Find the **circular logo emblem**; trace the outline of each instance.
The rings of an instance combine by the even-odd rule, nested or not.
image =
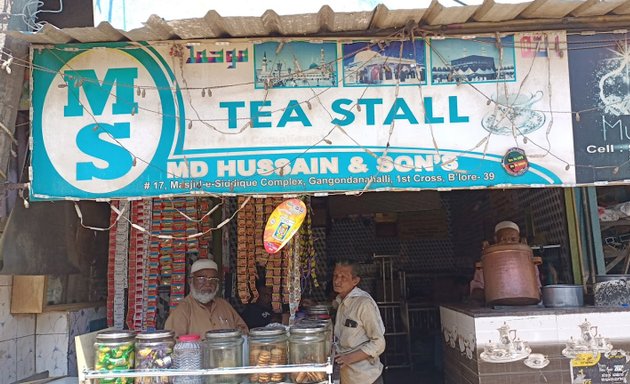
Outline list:
[[[520,148],[514,147],[515,148],[510,148],[504,156],[502,161],[502,165],[509,175],[514,176],[518,176],[522,175],[527,172],[529,168],[529,164],[524,150]]]
[[[171,92],[160,92],[162,88],[169,88],[164,71],[144,49],[127,50],[111,48],[82,51],[61,64],[58,72],[64,76],[52,78],[45,94],[34,108],[39,111],[34,122],[34,173],[33,182],[37,181],[47,189],[44,194],[54,196],[66,192],[70,195],[86,193],[98,195],[123,190],[149,170],[149,165],[156,155],[163,151],[165,139],[170,138],[163,133],[174,131],[174,120],[163,117],[173,115],[172,106],[174,102]],[[60,186],[59,177],[75,188],[77,192]]]

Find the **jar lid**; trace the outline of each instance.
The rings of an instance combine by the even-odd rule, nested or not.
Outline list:
[[[289,330],[290,334],[301,334],[299,335],[314,334],[321,333],[326,331],[325,327],[317,324],[298,324],[298,325],[291,326]]]
[[[254,328],[250,330],[249,335],[254,337],[259,336],[277,336],[281,335],[286,334],[286,328],[284,327],[277,326],[273,326],[271,327],[262,327]]]
[[[189,342],[196,341],[200,340],[200,335],[196,334],[185,334],[187,335],[182,335],[178,337],[178,341],[183,342]]]
[[[206,339],[232,338],[241,336],[241,334],[240,330],[234,329],[218,329],[220,330],[215,330],[207,331],[205,335]]]
[[[171,338],[175,335],[173,331],[163,330],[159,330],[161,331],[151,331],[140,333],[136,335],[136,339],[147,340],[151,340],[167,338]]]
[[[331,318],[332,317],[328,314],[315,314],[311,313],[306,316],[306,319],[313,320],[330,320]]]
[[[323,305],[319,304],[321,305],[315,305],[306,307],[306,312],[309,314],[329,314],[329,308],[327,305]]]
[[[97,334],[96,339],[103,340],[111,340],[128,338],[132,338],[135,336],[135,332],[128,330],[107,330]]]
[[[318,319],[316,318],[312,319],[308,318],[302,320],[298,323],[296,324],[303,325],[308,325],[322,327],[327,327],[332,324],[330,319]]]

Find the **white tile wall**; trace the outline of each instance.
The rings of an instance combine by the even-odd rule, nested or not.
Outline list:
[[[11,340],[5,341],[0,342],[0,384],[7,384],[15,382],[17,379],[17,359],[16,357],[17,343],[15,339]]]
[[[36,334],[64,334],[69,331],[68,322],[68,312],[46,312],[37,315]]]
[[[49,371],[50,376],[64,375],[67,374],[67,333],[68,329],[67,324],[67,312],[44,312],[36,315],[36,323],[35,327],[36,339],[35,362],[35,368],[36,372]]]
[[[17,314],[13,315],[10,313],[12,280],[12,276],[0,275],[0,384],[11,383],[32,376],[35,372],[35,329],[36,315],[30,314]]]
[[[627,338],[630,334],[630,312],[616,312],[614,313],[598,313],[588,317],[588,319],[593,325],[597,327],[598,334],[606,338],[611,338],[620,339]]]
[[[11,286],[0,286],[0,341],[7,341],[11,340],[15,341],[17,334],[17,323],[14,317],[10,312],[11,294]]]
[[[37,334],[37,343],[35,363],[35,368],[36,372],[49,371],[50,376],[62,376],[67,374],[68,356],[68,334]]]
[[[0,286],[11,286],[12,284],[12,275],[0,275]]]
[[[17,380],[20,380],[35,374],[35,335],[30,335],[28,336],[17,338]]]
[[[500,317],[483,317],[475,319],[475,334],[478,350],[482,351],[486,344],[490,342],[497,342],[499,339],[499,335],[498,328],[506,324],[512,329],[515,329],[513,322],[517,317],[502,316]],[[517,336],[519,336],[517,330]]]
[[[0,384],[9,384],[31,376],[38,372],[49,371],[50,376],[62,376],[68,374],[76,374],[76,359],[74,348],[69,349],[69,340],[74,346],[74,339],[69,334],[76,335],[88,332],[89,321],[106,317],[105,307],[82,309],[76,312],[49,312],[36,315],[32,314],[20,314],[12,315],[10,311],[12,282],[12,276],[0,275]]]
[[[579,325],[583,323],[587,320],[593,324],[593,314],[567,314],[565,315],[558,315],[557,318],[559,328],[558,331],[558,335],[559,341],[563,343],[567,341],[572,337],[575,339],[581,338],[581,330]]]
[[[17,338],[34,335],[35,333],[35,328],[36,314],[18,314],[14,315],[17,322]]]

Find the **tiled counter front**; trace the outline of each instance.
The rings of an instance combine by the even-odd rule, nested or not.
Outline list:
[[[630,309],[591,307],[564,309],[524,308],[505,310],[451,306],[444,306],[440,308],[444,357],[445,384],[539,383],[572,384],[626,383],[630,358]],[[596,351],[587,353],[577,354],[584,351]]]
[[[35,359],[37,372],[48,371],[51,376],[77,376],[76,359],[76,353],[74,341],[75,336],[94,331],[104,326],[106,315],[105,306],[99,307],[90,307],[67,311],[59,311],[47,312],[37,315],[36,339],[37,343]]]
[[[8,276],[0,275],[0,384],[6,384],[21,380],[34,374],[35,372],[35,315],[27,314],[17,315],[11,314],[10,310],[12,277]]]

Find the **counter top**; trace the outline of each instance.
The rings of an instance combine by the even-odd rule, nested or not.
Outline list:
[[[555,315],[589,313],[629,312],[630,312],[630,307],[609,306],[591,306],[575,307],[553,308],[547,308],[543,306],[506,306],[498,308],[484,307],[477,305],[465,303],[455,303],[453,304],[444,304],[439,307],[456,311],[472,317],[483,317],[512,316]]]

